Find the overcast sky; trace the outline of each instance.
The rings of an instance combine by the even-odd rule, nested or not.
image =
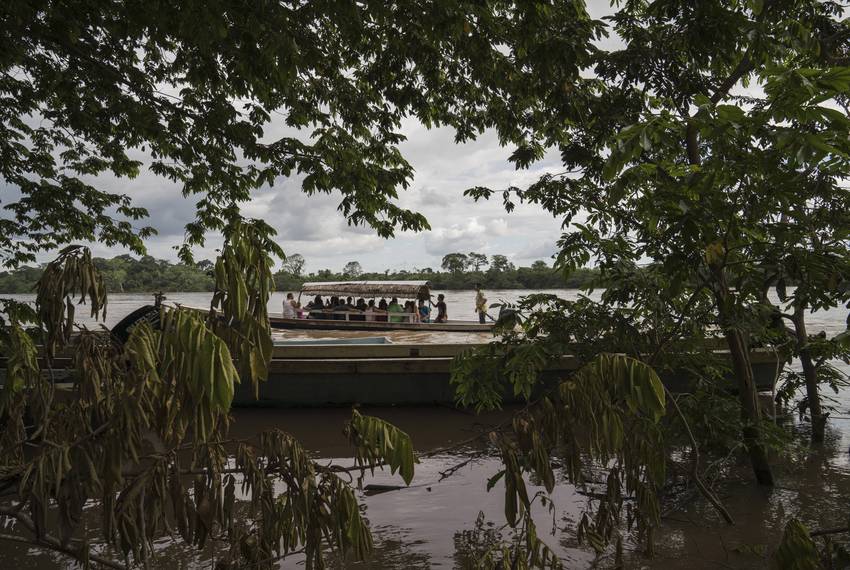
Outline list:
[[[474,142],[457,146],[452,129],[427,129],[411,119],[401,129],[407,137],[400,150],[415,169],[415,176],[408,190],[400,192],[399,205],[424,214],[433,229],[419,233],[400,233],[390,240],[379,239],[370,228],[349,226],[337,209],[340,195],[303,195],[298,179],[279,179],[274,187],[261,189],[242,209],[245,216],[264,219],[278,231],[279,243],[287,254],[300,253],[306,258],[306,271],[311,272],[326,268],[340,270],[347,261],[359,261],[365,270],[439,268],[442,256],[451,252],[476,252],[507,255],[515,264],[528,264],[537,259],[550,260],[560,233],[560,221],[533,205],[519,205],[510,215],[504,211],[500,199],[477,203],[461,194],[465,189],[478,185],[499,189],[512,185],[524,187],[544,173],[561,171],[557,153],[551,154],[528,170],[516,171],[507,160],[513,149],[500,147],[494,133],[486,133]],[[194,203],[199,197],[181,198],[180,187],[145,171],[133,180],[103,180],[99,183],[109,189],[130,195],[136,204],[150,210],[149,222],[160,233],[146,242],[150,254],[158,258],[176,260],[174,247],[182,244],[184,225],[194,217]],[[207,248],[197,249],[197,259],[213,258],[221,242],[220,236],[210,235]],[[591,16],[599,17],[610,11],[609,0],[589,0]],[[109,257],[127,252],[121,249],[92,244],[93,254]],[[280,132],[280,125],[271,124],[268,132]],[[50,259],[52,254],[38,256],[42,262]]]
[[[400,148],[415,169],[415,178],[408,190],[400,192],[399,205],[424,214],[432,227],[431,231],[398,233],[394,239],[380,239],[369,227],[351,227],[337,210],[340,194],[307,196],[300,191],[300,179],[279,179],[275,185],[255,192],[253,199],[242,208],[244,216],[264,219],[277,230],[279,243],[287,254],[300,253],[307,259],[307,272],[327,268],[338,270],[348,261],[358,260],[366,270],[438,268],[443,254],[457,251],[507,255],[516,263],[526,264],[537,259],[547,259],[553,254],[561,223],[537,207],[520,204],[510,215],[504,211],[500,199],[476,203],[462,195],[465,189],[477,185],[501,188],[511,185],[524,186],[536,179],[545,170],[558,171],[557,157],[542,161],[529,170],[515,171],[507,159],[512,149],[501,148],[493,134],[486,134],[471,144],[454,145],[452,129],[428,130],[411,120],[402,129],[409,139]],[[146,242],[150,254],[158,258],[175,259],[174,246],[182,243],[184,226],[194,215],[194,199],[183,199],[178,186],[144,172],[134,181],[114,181],[139,204],[150,211],[149,223],[160,233]],[[209,247],[197,251],[197,258],[212,257],[222,241],[210,235]],[[94,244],[93,251],[97,256],[114,256],[124,251]]]

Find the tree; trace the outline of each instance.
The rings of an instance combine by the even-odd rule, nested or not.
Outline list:
[[[472,252],[470,252],[467,257],[468,259],[468,264],[473,270],[477,272],[481,270],[481,268],[485,267],[489,264],[487,256],[483,254]]]
[[[362,268],[359,262],[355,261],[350,261],[344,266],[343,271],[343,276],[347,279],[356,279],[363,273]]]
[[[120,350],[91,341],[77,348],[79,400],[49,407],[51,386],[42,381],[34,344],[15,321],[3,346],[16,371],[4,384],[3,488],[22,501],[2,512],[32,531],[34,544],[89,562],[88,542],[74,537],[83,506],[95,496],[104,509],[103,539],[139,565],[153,556],[152,541],[175,527],[187,544],[203,547],[208,538],[226,539],[230,553],[220,566],[267,566],[303,547],[309,568],[322,566],[322,552],[333,548],[360,559],[372,544],[350,487],[332,471],[310,460],[297,441],[280,431],[226,447],[227,409],[238,369],[255,381],[263,371],[267,345],[255,336],[266,325],[259,304],[270,285],[266,253],[273,230],[263,222],[242,220],[239,210],[254,190],[297,173],[306,194],[339,192],[339,210],[351,224],[372,226],[379,236],[428,228],[425,218],[394,203],[398,190],[409,185],[414,171],[398,151],[402,118],[453,127],[458,141],[468,140],[488,127],[490,113],[508,119],[517,109],[505,105],[504,96],[578,76],[596,33],[579,4],[548,11],[524,4],[472,5],[405,1],[390,3],[295,3],[163,4],[93,2],[70,9],[59,2],[35,6],[18,0],[4,6],[0,59],[0,180],[13,191],[0,222],[0,260],[11,267],[34,258],[36,253],[76,241],[96,241],[145,254],[144,240],[155,231],[139,222],[148,214],[126,195],[106,189],[104,179],[136,177],[143,169],[176,183],[182,195],[196,199],[196,218],[187,225],[180,257],[187,262],[208,231],[224,233],[229,243],[243,243],[238,228],[251,227],[248,249],[229,250],[216,264],[216,296],[208,319],[186,309],[167,313],[160,331],[146,325],[133,328],[128,346]],[[412,463],[409,441],[390,426],[354,415],[349,430],[360,465],[395,464],[407,481]],[[51,329],[73,320],[70,294],[44,299],[50,314],[34,318],[34,327]],[[245,525],[232,518],[236,479],[223,466],[238,470],[255,510]],[[95,283],[88,272],[60,271],[69,293]],[[572,60],[566,65],[549,58],[544,70],[529,71],[529,62],[569,46]],[[240,347],[214,333],[245,316]],[[59,538],[49,532],[47,509],[53,500],[60,502]],[[499,132],[502,141],[521,141],[525,132],[515,124]],[[138,264],[155,278],[167,267],[146,256]],[[183,486],[186,476],[195,476],[192,494]],[[192,456],[192,465],[180,464],[183,451]],[[26,433],[30,418],[40,427]]]
[[[567,99],[552,99],[546,90],[522,101],[535,112],[526,113],[528,140],[512,158],[520,168],[539,157],[548,146],[558,147],[567,173],[544,176],[527,188],[499,192],[510,211],[516,199],[538,203],[562,218],[568,229],[559,242],[558,266],[568,271],[584,266],[592,257],[604,278],[647,258],[656,261],[667,278],[661,281],[668,299],[678,299],[685,289],[696,299],[707,292],[714,303],[712,321],[722,332],[730,352],[742,417],[742,436],[758,482],[769,486],[773,481],[762,434],[762,421],[749,354],[749,340],[770,335],[764,304],[765,274],[759,268],[758,254],[764,243],[782,245],[782,226],[795,223],[796,213],[848,193],[842,185],[850,167],[847,131],[846,95],[850,83],[848,27],[839,4],[829,2],[683,3],[672,1],[622,4],[609,21],[625,46],[595,52],[589,65],[596,74],[561,84]],[[741,97],[733,90],[739,83],[759,85],[760,89]],[[483,198],[496,193],[491,188],[471,188],[467,194]],[[847,235],[846,221],[841,223],[840,235]]]
[[[765,293],[773,286],[782,306],[776,309],[777,316],[791,324],[788,345],[791,353],[800,360],[802,375],[793,369],[785,372],[785,383],[779,391],[780,400],[790,401],[802,385],[806,393],[797,405],[801,412],[809,411],[812,425],[811,439],[815,443],[823,443],[829,406],[821,402],[819,386],[825,384],[835,390],[848,384],[848,377],[830,363],[836,360],[850,358],[850,345],[847,331],[832,338],[809,332],[806,321],[807,313],[850,303],[850,251],[847,241],[840,237],[850,223],[850,194],[846,190],[825,200],[818,188],[820,182],[816,180],[811,184],[799,183],[797,191],[801,194],[816,190],[803,198],[793,212],[793,223],[788,223],[788,217],[775,228],[767,228],[776,238],[757,243],[754,254],[764,275]],[[764,305],[773,306],[765,294]],[[794,290],[789,290],[788,283],[794,283]]]
[[[460,253],[449,253],[442,258],[441,266],[443,269],[452,273],[462,273],[469,265],[469,260],[466,254]]]
[[[550,269],[548,265],[545,261],[541,260],[536,260],[531,264],[531,269],[535,271],[546,271]]]
[[[529,26],[568,26],[574,9],[543,14],[509,3],[484,9],[406,1],[391,4],[237,3],[226,5],[199,4],[191,6],[95,2],[70,10],[56,3],[38,7],[16,0],[6,6],[0,65],[0,179],[15,192],[0,220],[0,247],[3,262],[12,266],[34,259],[35,253],[80,239],[124,246],[141,255],[153,229],[140,223],[148,214],[125,194],[105,189],[104,178],[134,178],[144,169],[178,184],[183,195],[196,199],[197,217],[186,228],[182,257],[189,261],[192,246],[203,243],[206,231],[218,231],[235,218],[253,190],[298,173],[307,194],[340,192],[339,211],[354,225],[367,225],[386,238],[396,230],[427,230],[427,219],[394,203],[398,189],[409,185],[414,172],[398,151],[402,118],[415,117],[427,125],[442,124],[454,127],[459,141],[474,137],[485,125],[468,109],[504,109],[501,92],[523,86],[525,58],[553,39],[528,40]],[[518,61],[505,56],[504,49],[527,53]],[[522,133],[512,128],[504,140],[518,140]],[[271,135],[285,125],[286,136]]]
[[[281,270],[295,277],[300,277],[305,263],[305,259],[300,253],[295,253],[290,255],[286,255],[281,264]]]
[[[204,259],[194,264],[198,269],[204,272],[211,272],[214,268],[214,263],[210,260]]]
[[[93,317],[102,317],[107,303],[103,283],[87,249],[75,245],[64,248],[57,259],[46,266],[38,286],[36,312],[24,304],[4,303],[0,345],[10,360],[0,398],[0,417],[4,424],[0,482],[6,493],[0,500],[0,514],[33,536],[4,535],[75,558],[79,563],[124,569],[121,559],[145,567],[158,558],[152,543],[164,537],[202,550],[211,539],[228,543],[217,564],[226,567],[266,567],[296,551],[305,553],[309,567],[322,567],[325,548],[362,558],[371,550],[372,540],[351,488],[332,468],[315,463],[293,437],[276,429],[247,440],[228,440],[229,408],[238,382],[263,382],[270,360],[272,346],[266,309],[271,287],[271,256],[277,247],[253,224],[239,224],[229,229],[221,256],[216,263],[216,291],[208,314],[181,308],[161,308],[157,327],[144,319],[133,327],[123,345],[88,331],[71,340],[74,306],[87,302]],[[407,483],[413,478],[414,458],[409,436],[385,422],[354,412],[346,430],[354,449],[355,465],[365,469],[387,462]],[[76,390],[59,404],[54,403],[54,383],[42,373],[33,333],[43,338],[48,369],[61,349],[73,354]],[[82,518],[84,509],[101,514],[100,541],[114,548],[116,559],[89,551],[92,538]],[[239,515],[236,486],[257,508]],[[277,502],[288,504],[285,515],[274,507]],[[36,429],[25,428],[24,417],[37,423]],[[57,510],[59,523],[48,522]]]
[[[510,262],[506,256],[497,254],[492,256],[491,257],[490,267],[491,271],[502,272],[508,271],[512,271],[515,269],[514,265]]]

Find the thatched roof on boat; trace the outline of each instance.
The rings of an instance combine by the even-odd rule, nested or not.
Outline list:
[[[400,296],[408,298],[428,299],[430,295],[430,282],[426,281],[347,281],[345,282],[314,282],[304,283],[301,289],[301,294],[316,295],[346,295],[367,297],[390,296]]]

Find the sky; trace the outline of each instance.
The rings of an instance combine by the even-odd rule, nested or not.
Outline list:
[[[399,232],[391,239],[378,238],[371,228],[349,226],[343,215],[337,211],[340,195],[306,195],[301,192],[299,178],[278,179],[273,187],[256,191],[242,209],[243,216],[263,219],[277,230],[278,242],[287,254],[301,253],[306,259],[305,270],[311,273],[326,268],[339,271],[348,261],[358,261],[365,271],[376,271],[421,268],[439,268],[443,256],[450,252],[502,254],[518,265],[529,265],[538,258],[551,262],[561,230],[561,222],[537,206],[520,204],[510,213],[505,212],[500,199],[477,203],[463,196],[463,191],[473,186],[485,186],[495,189],[528,185],[544,173],[562,170],[556,153],[549,154],[529,169],[518,171],[507,160],[513,149],[500,147],[495,132],[486,132],[475,141],[457,145],[451,128],[428,129],[413,119],[403,123],[402,132],[408,139],[399,148],[416,172],[408,190],[400,190],[399,205],[425,215],[433,229],[419,233]],[[145,171],[133,180],[101,178],[97,186],[129,195],[136,205],[147,208],[151,216],[146,222],[159,232],[145,242],[149,254],[161,259],[176,260],[175,247],[182,244],[185,224],[193,219],[197,196],[183,199],[179,186]],[[220,235],[210,234],[205,248],[196,248],[196,259],[214,258],[221,243]],[[601,17],[610,11],[609,0],[590,0],[587,5],[592,16]],[[128,252],[118,247],[89,244],[95,256],[110,257]],[[268,130],[275,133],[285,129],[273,121]],[[39,261],[48,261],[53,254],[39,255]]]
[[[453,142],[454,132],[450,129],[430,130],[411,120],[402,126],[408,140],[401,145],[401,151],[416,171],[409,189],[399,191],[398,205],[425,214],[432,229],[424,232],[397,232],[393,239],[378,238],[371,228],[350,226],[338,209],[340,194],[306,196],[300,189],[300,180],[279,178],[274,186],[255,191],[252,200],[242,206],[243,216],[263,219],[277,230],[277,240],[287,254],[300,253],[306,258],[305,271],[312,272],[326,268],[337,270],[350,261],[358,261],[366,271],[382,271],[388,269],[439,268],[443,255],[453,252],[475,252],[507,255],[515,264],[528,264],[537,259],[549,259],[555,251],[555,243],[560,234],[560,221],[534,205],[519,205],[510,215],[504,211],[500,198],[476,203],[462,194],[465,189],[478,185],[499,189],[512,185],[525,187],[546,171],[557,172],[560,164],[555,156],[545,159],[528,170],[516,171],[507,159],[513,149],[500,147],[494,133],[486,133],[473,143],[457,145]],[[150,212],[149,224],[160,232],[146,242],[148,253],[158,258],[176,260],[174,246],[182,243],[184,226],[194,215],[194,198],[182,199],[179,186],[144,172],[134,180],[103,181],[103,186],[113,190],[113,183]],[[221,241],[217,235],[209,235],[207,247],[196,249],[196,258],[213,257]],[[93,254],[106,257],[126,253],[121,249],[92,244]]]

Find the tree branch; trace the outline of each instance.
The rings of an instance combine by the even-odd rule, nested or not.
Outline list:
[[[712,505],[728,524],[733,525],[734,520],[729,512],[716,496],[711,492],[701,479],[699,472],[699,449],[694,435],[687,421],[676,400],[672,395],[666,386],[663,386],[668,399],[672,404],[683,424],[692,446],[694,455],[694,459],[692,463],[691,476],[700,492]]]
[[[61,553],[73,558],[81,563],[90,560],[106,567],[118,570],[127,570],[126,566],[109,559],[87,551],[83,545],[75,542],[66,545],[56,538],[44,533],[40,538],[28,539],[22,536],[4,534],[0,534],[0,539],[13,541],[41,547]],[[30,517],[20,512],[4,507],[0,507],[0,516],[6,516],[16,520],[35,535],[35,525]],[[71,544],[77,547],[72,547]]]

